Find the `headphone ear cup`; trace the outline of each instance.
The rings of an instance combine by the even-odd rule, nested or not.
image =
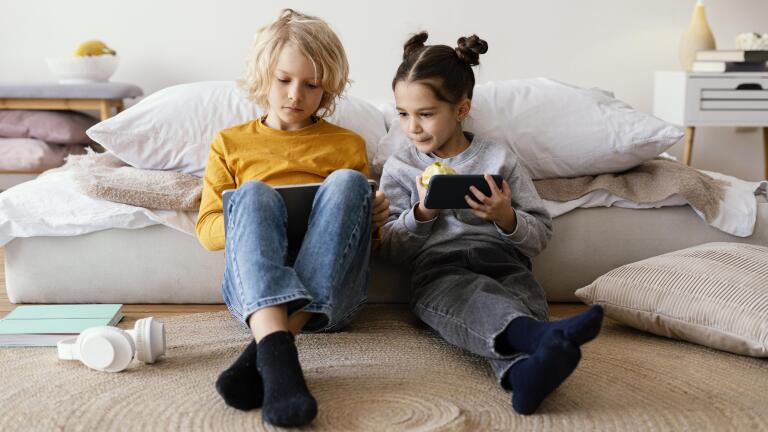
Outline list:
[[[136,322],[134,329],[134,333],[136,345],[136,359],[144,363],[151,363],[155,360],[149,361],[149,351],[150,351],[146,345],[148,340],[148,329],[146,323],[146,319],[141,319]]]
[[[165,353],[165,335],[163,323],[158,322],[152,317],[148,317],[137,321],[134,328],[133,334],[135,337],[136,346],[137,350],[136,355],[137,360],[147,363],[154,363],[157,359]]]
[[[78,356],[85,365],[96,370],[110,372],[118,372],[123,370],[130,364],[135,352],[135,346],[132,338],[124,331],[115,327],[103,326],[86,329],[77,339],[77,346]]]

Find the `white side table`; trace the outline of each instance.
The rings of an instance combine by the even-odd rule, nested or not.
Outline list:
[[[765,175],[768,179],[768,72],[724,73],[694,73],[678,71],[655,73],[653,111],[654,115],[668,122],[686,127],[686,140],[683,155],[683,163],[690,165],[692,154],[695,128],[700,126],[741,127],[763,127]]]

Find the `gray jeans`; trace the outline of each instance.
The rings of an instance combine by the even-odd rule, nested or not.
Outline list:
[[[514,363],[525,358],[528,354],[516,352],[498,352],[496,340],[513,319],[523,316],[547,321],[549,313],[544,290],[539,285],[531,272],[530,259],[518,252],[508,251],[495,245],[480,243],[468,244],[463,242],[461,250],[425,252],[416,259],[413,266],[411,305],[416,315],[449,342],[476,354],[487,358],[500,384],[509,391],[502,378]]]

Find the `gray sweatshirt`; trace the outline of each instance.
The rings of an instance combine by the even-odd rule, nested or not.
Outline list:
[[[513,248],[532,258],[543,250],[552,232],[552,222],[526,170],[508,147],[468,135],[470,146],[457,156],[443,159],[431,154],[420,153],[410,142],[389,158],[384,166],[380,184],[381,189],[390,201],[390,216],[383,228],[379,252],[385,257],[395,262],[407,263],[427,252],[436,253],[465,248],[471,243],[481,242],[497,245],[501,248]],[[517,225],[514,232],[507,234],[493,222],[475,216],[471,209],[442,209],[439,216],[429,221],[417,221],[413,210],[419,201],[415,178],[429,165],[436,161],[441,161],[451,166],[460,174],[500,174],[509,184],[512,195],[512,204],[516,213]]]

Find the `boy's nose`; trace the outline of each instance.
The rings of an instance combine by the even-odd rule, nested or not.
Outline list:
[[[288,95],[289,99],[295,102],[299,102],[302,100],[303,96],[300,88],[298,87],[292,87],[289,91]]]

